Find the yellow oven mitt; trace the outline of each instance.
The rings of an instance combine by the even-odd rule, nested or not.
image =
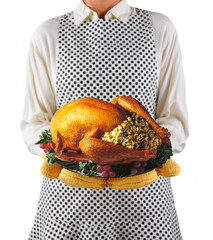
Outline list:
[[[151,171],[144,174],[129,177],[119,178],[111,178],[95,177],[91,177],[70,171],[61,167],[56,164],[48,164],[45,152],[42,156],[44,161],[41,167],[40,171],[43,176],[50,178],[57,178],[66,184],[72,187],[81,187],[95,189],[101,189],[106,187],[106,185],[113,189],[119,189],[124,190],[138,188],[145,186],[152,183],[157,180],[157,176],[160,175],[167,177],[171,177],[176,176],[180,173],[180,168],[178,164],[170,158],[164,165],[163,163],[163,168],[159,169],[154,169]]]

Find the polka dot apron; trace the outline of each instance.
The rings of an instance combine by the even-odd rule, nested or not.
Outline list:
[[[136,8],[138,14],[129,16],[128,22],[124,23],[117,19],[101,19],[84,21],[79,27],[74,24],[73,11],[60,17],[59,34],[58,38],[59,44],[57,63],[56,100],[58,109],[67,103],[76,99],[90,96],[110,102],[118,95],[132,96],[144,105],[154,119],[157,105],[156,97],[158,76],[153,30],[149,11]],[[170,178],[159,176],[157,180],[151,184],[137,189],[121,190],[112,189],[107,186],[103,189],[95,189],[72,187],[66,185],[58,179],[43,178],[42,186],[35,221],[28,239],[51,240],[124,240],[161,240],[178,240],[182,239],[172,193]]]

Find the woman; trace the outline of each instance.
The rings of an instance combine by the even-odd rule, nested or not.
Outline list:
[[[42,130],[49,130],[51,119],[56,110],[72,100],[88,96],[92,96],[110,102],[116,95],[129,95],[135,98],[144,105],[156,122],[170,131],[172,144],[174,153],[180,153],[184,148],[189,132],[185,94],[185,82],[182,68],[181,55],[175,28],[171,21],[164,15],[129,6],[125,0],[81,0],[75,10],[63,15],[43,22],[35,31],[31,40],[28,59],[25,106],[21,123],[21,127],[24,139],[31,153],[42,157],[43,152],[36,143]],[[118,190],[112,189],[107,186],[103,189],[95,189],[71,187],[56,179],[43,178],[39,202],[34,225],[30,234],[29,239],[125,239],[182,239],[172,193],[170,178],[159,176],[155,182],[147,186],[129,190]]]

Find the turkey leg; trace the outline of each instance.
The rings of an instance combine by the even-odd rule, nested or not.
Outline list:
[[[94,163],[102,165],[107,164],[114,165],[123,164],[127,164],[136,161],[147,161],[151,158],[156,158],[157,149],[141,150],[135,150],[109,142],[103,140],[96,137],[100,136],[100,128],[95,128],[79,142],[79,146],[82,152],[83,153],[69,152],[62,152],[56,153],[56,157],[62,160],[69,161],[74,161],[78,162],[80,161],[84,162],[90,159]],[[57,136],[60,138],[60,132]],[[61,142],[62,139],[57,142]]]
[[[150,157],[155,158],[156,158],[156,149],[142,150],[138,150],[130,149],[126,147],[109,142],[93,137],[85,137],[79,142],[79,146],[82,152],[90,159],[95,163],[98,164],[102,165],[107,164],[111,165],[126,164],[136,161],[148,161]]]
[[[129,111],[134,112],[147,120],[147,121],[151,126],[156,133],[162,138],[169,138],[171,135],[167,129],[158,125],[151,116],[142,104],[135,99],[129,96],[116,96],[112,101],[113,104],[120,106],[126,110]]]

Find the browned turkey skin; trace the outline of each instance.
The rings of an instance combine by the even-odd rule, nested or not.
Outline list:
[[[65,105],[56,112],[51,120],[50,129],[53,140],[56,144],[55,150],[57,158],[66,161],[84,162],[91,159],[94,163],[102,165],[107,164],[111,165],[126,164],[136,161],[147,161],[151,158],[156,158],[157,149],[139,150],[129,149],[129,148],[116,144],[102,140],[101,137],[104,132],[108,132],[112,130],[124,121],[127,117],[126,111],[134,112],[147,120],[153,129],[165,143],[170,136],[169,131],[165,128],[159,126],[150,115],[143,105],[135,99],[129,96],[118,96],[110,103],[91,97],[83,98],[75,100]]]

